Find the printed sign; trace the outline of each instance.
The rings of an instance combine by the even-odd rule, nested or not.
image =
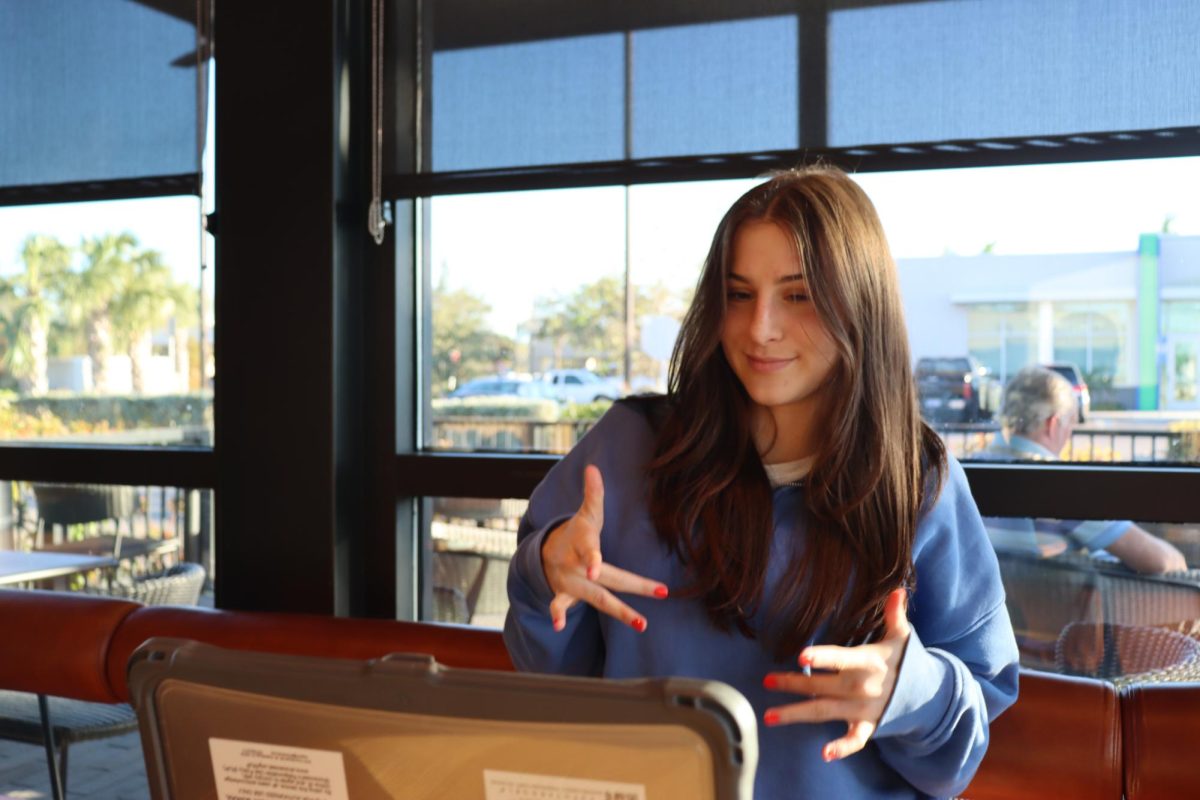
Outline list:
[[[337,752],[216,738],[210,738],[209,742],[218,800],[348,800],[348,791],[342,754]]]
[[[645,785],[622,783],[490,770],[484,770],[485,800],[646,800]]]

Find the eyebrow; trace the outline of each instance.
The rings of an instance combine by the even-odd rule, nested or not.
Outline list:
[[[783,276],[776,281],[777,284],[783,284],[795,282],[804,282],[805,278],[803,274],[795,274]],[[728,280],[735,281],[739,281],[745,283],[751,283],[746,277],[730,271],[727,275]]]

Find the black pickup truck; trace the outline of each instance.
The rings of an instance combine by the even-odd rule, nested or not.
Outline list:
[[[917,360],[915,375],[922,415],[931,422],[976,422],[991,420],[999,408],[1003,388],[974,357],[969,356],[923,357]]]

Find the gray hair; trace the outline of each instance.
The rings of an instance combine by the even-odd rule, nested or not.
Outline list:
[[[1055,416],[1072,415],[1076,412],[1077,402],[1070,384],[1063,376],[1051,370],[1036,366],[1022,368],[1008,383],[1004,393],[1002,416],[1003,426],[1012,433],[1023,435],[1036,432],[1046,421]]]

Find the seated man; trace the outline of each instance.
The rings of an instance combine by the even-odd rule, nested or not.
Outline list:
[[[977,457],[988,460],[1057,460],[1060,451],[1070,439],[1078,413],[1077,401],[1070,385],[1063,377],[1048,369],[1032,366],[1020,370],[1006,385],[1001,415],[1003,433],[997,435],[988,450]],[[1105,551],[1136,572],[1150,574],[1186,570],[1187,566],[1183,555],[1169,543],[1145,531],[1130,521],[1082,521],[1009,518],[984,518],[988,528],[1011,532],[1028,531],[1032,546],[1034,531],[1060,534],[1096,555]]]

